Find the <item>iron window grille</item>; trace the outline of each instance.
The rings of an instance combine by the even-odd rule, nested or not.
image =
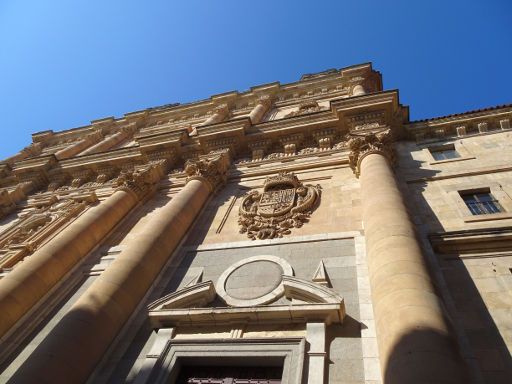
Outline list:
[[[503,212],[503,209],[498,201],[488,192],[479,192],[477,193],[465,193],[461,195],[466,205],[472,214],[475,215],[491,214]]]

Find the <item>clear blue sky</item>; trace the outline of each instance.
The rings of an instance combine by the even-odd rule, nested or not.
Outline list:
[[[56,131],[86,125],[92,120],[168,103],[193,101],[231,90],[245,90],[254,85],[276,81],[283,83],[294,81],[304,74],[371,61],[376,69],[382,72],[385,89],[399,88],[401,103],[409,105],[412,119],[426,118],[512,102],[512,77],[510,70],[512,59],[512,4],[511,0],[421,1],[277,1],[233,1],[42,0],[0,0],[0,160],[31,143],[31,133],[49,129]]]

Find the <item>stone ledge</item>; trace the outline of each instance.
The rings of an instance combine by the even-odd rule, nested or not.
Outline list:
[[[467,223],[481,222],[486,221],[501,220],[508,219],[512,219],[512,213],[506,212],[499,212],[501,213],[489,214],[477,215],[464,218],[464,222]]]

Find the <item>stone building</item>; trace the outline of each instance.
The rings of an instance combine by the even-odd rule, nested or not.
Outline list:
[[[245,92],[228,92],[194,103],[167,105],[94,121],[89,125],[60,132],[46,131],[33,134],[33,143],[0,164],[0,380],[15,383],[319,383],[342,384],[371,383],[509,383],[512,376],[510,351],[512,344],[512,147],[512,106],[501,106],[419,121],[409,121],[408,108],[400,103],[397,90],[383,90],[381,76],[369,63],[305,76],[291,84],[272,83],[256,86]]]

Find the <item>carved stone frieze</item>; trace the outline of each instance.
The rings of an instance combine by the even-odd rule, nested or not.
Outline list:
[[[302,115],[321,111],[322,109],[318,104],[318,102],[314,100],[310,100],[303,102],[299,105],[298,109],[287,114],[285,117],[289,117],[300,116]]]
[[[301,133],[297,133],[299,134],[294,134],[283,137],[280,140],[283,146],[284,152],[287,155],[292,155],[296,154],[298,148],[304,139],[304,135]]]
[[[355,132],[372,130],[376,130],[380,129],[386,125],[385,116],[384,111],[376,111],[352,116],[348,119],[347,123],[351,132]]]
[[[361,160],[367,155],[373,153],[379,153],[387,157],[392,165],[395,161],[394,151],[392,147],[392,135],[391,130],[387,129],[382,131],[356,135],[352,135],[348,141],[348,145],[351,152],[349,156],[349,163],[356,176],[359,177]]]
[[[316,140],[318,143],[320,149],[323,150],[330,149],[333,144],[335,136],[336,136],[336,132],[335,128],[327,128],[329,129],[324,129],[313,132],[313,136]]]
[[[270,147],[271,143],[271,139],[268,139],[264,140],[259,140],[254,142],[248,143],[248,147],[252,152],[252,160],[255,161],[263,159],[265,155],[266,150]]]
[[[77,171],[73,172],[72,177],[71,187],[74,188],[78,188],[88,181],[92,178],[94,173],[92,170],[88,169],[84,169]]]
[[[207,182],[211,190],[214,191],[221,185],[225,183],[227,179],[227,173],[230,163],[230,159],[229,150],[223,149],[224,150],[213,151],[207,155],[201,156],[196,159],[190,159],[185,162],[185,172],[187,175],[187,182],[195,179],[199,179]]]
[[[97,199],[95,195],[81,196],[78,198],[69,198],[64,200],[60,200],[53,195],[38,202],[40,203],[35,205],[36,208],[28,211],[21,215],[19,220],[0,235],[0,270],[12,268],[19,262],[32,253],[57,233],[74,218],[78,216],[88,205],[94,203]]]
[[[269,239],[279,237],[291,233],[291,228],[300,228],[309,218],[314,208],[319,202],[321,191],[320,185],[303,185],[294,173],[281,173],[276,176],[268,177],[265,182],[262,194],[256,190],[249,192],[242,200],[239,211],[239,217],[240,233],[246,233],[251,240],[261,239]]]

